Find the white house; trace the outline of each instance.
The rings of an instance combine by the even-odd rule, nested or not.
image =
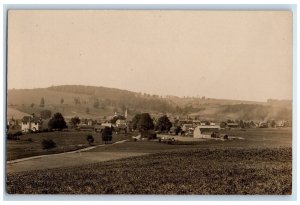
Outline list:
[[[194,129],[194,133],[193,137],[196,138],[211,138],[213,133],[214,134],[215,134],[219,133],[220,129],[220,126],[218,125],[202,125],[198,126]]]
[[[92,119],[88,119],[87,122],[88,127],[89,126],[93,126],[95,124],[93,120]]]
[[[127,123],[126,120],[124,120],[118,119],[115,124],[116,124],[116,127],[123,127],[121,128],[126,127],[127,127]]]
[[[206,121],[201,121],[200,124],[201,126],[205,126],[206,125]]]
[[[112,128],[113,127],[112,123],[102,123],[101,126],[104,127],[108,127]]]
[[[183,124],[182,127],[182,131],[187,132],[189,130],[193,129],[193,124]]]
[[[22,120],[21,128],[22,132],[24,132],[35,131],[33,132],[40,130],[42,126],[42,122],[41,118],[36,117],[33,115],[31,116],[24,116]]]
[[[17,119],[16,121],[13,117],[9,120],[7,120],[7,125],[10,127],[12,127],[16,125],[17,123]]]

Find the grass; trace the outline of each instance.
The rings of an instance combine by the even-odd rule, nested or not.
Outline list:
[[[288,129],[247,129],[245,132],[240,129],[225,130],[221,132],[227,133],[232,136],[243,137],[243,140],[228,140],[222,141],[218,140],[214,140],[186,142],[175,142],[171,144],[154,142],[148,141],[140,141],[136,142],[132,141],[112,146],[105,147],[101,147],[91,150],[91,152],[132,152],[149,153],[153,153],[165,151],[186,149],[209,148],[275,148],[286,147],[290,148],[292,145],[292,131],[289,127]]]
[[[291,128],[285,128],[283,129],[247,129],[243,131],[239,129],[225,130],[223,132],[233,136],[243,137],[245,140],[239,140],[219,141],[211,140],[203,142],[189,143],[174,143],[173,145],[153,142],[133,142],[111,146],[108,146],[104,148],[97,148],[93,150],[93,152],[104,151],[119,151],[121,150],[131,152],[153,153],[168,150],[203,148],[214,148],[237,147],[253,148],[282,147],[291,147],[292,143],[292,132]],[[28,134],[20,136],[20,141],[14,141],[8,140],[6,146],[6,154],[7,160],[12,160],[27,157],[71,151],[89,146],[86,137],[90,133],[95,139],[94,145],[102,144],[100,134],[92,131],[69,131],[67,132],[52,132]],[[41,143],[43,139],[52,139],[57,144],[57,148],[47,151],[42,149]],[[113,136],[113,141],[116,141],[126,139],[130,139],[131,135],[118,134]],[[33,142],[27,141],[30,137]]]
[[[93,136],[95,140],[93,145],[103,144],[99,133],[96,133],[92,131],[60,131],[62,132],[56,131],[58,132],[51,132],[37,133],[25,134],[20,136],[20,140],[7,140],[6,149],[6,156],[7,160],[11,160],[40,155],[49,154],[59,153],[76,150],[90,146],[87,141],[86,137],[89,133]],[[42,149],[41,143],[44,139],[52,139],[56,143],[57,147],[53,149],[47,151]],[[129,135],[122,134],[118,134],[113,136],[113,142],[129,138]],[[32,142],[28,141],[29,138],[31,138]]]
[[[186,149],[160,153],[156,153],[145,156],[127,158],[127,159],[104,162],[83,166],[36,171],[24,172],[7,175],[7,192],[10,194],[125,194],[199,194],[203,195],[210,194],[277,194],[284,195],[291,194],[292,188],[292,152],[291,148],[200,148],[188,150]]]
[[[285,147],[291,147],[292,143],[292,128],[288,127],[289,128],[269,128],[239,129],[223,130],[222,132],[227,134],[231,136],[241,137],[245,139],[245,146],[260,147],[276,147],[280,146]]]

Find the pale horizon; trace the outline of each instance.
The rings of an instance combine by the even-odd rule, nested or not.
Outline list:
[[[165,96],[170,95],[181,97],[204,97],[219,99],[227,99],[265,102],[267,99],[292,100],[292,14],[288,11],[83,11],[46,11],[25,11],[9,11],[8,26],[8,71],[7,84],[8,89],[21,89],[44,88],[54,85],[74,85],[99,86]]]

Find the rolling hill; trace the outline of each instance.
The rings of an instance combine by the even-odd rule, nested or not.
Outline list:
[[[129,116],[133,116],[137,113],[144,112],[148,112],[154,115],[166,113],[172,116],[180,116],[184,117],[188,115],[192,117],[196,117],[200,119],[221,120],[229,119],[258,120],[291,120],[292,116],[291,101],[281,101],[261,102],[248,101],[228,100],[205,98],[186,97],[182,98],[174,96],[169,96],[163,97],[156,95],[151,95],[144,93],[138,93],[119,89],[93,86],[71,85],[64,85],[60,86],[54,86],[46,88],[28,89],[11,89],[7,91],[7,102],[8,110],[7,115],[10,119],[13,115],[15,118],[21,114],[14,114],[21,111],[22,114],[40,113],[41,110],[47,109],[53,112],[61,112],[66,118],[70,118],[74,116],[89,118],[104,118],[113,115],[114,112],[123,113],[127,108]],[[43,97],[45,102],[44,107],[39,106]]]

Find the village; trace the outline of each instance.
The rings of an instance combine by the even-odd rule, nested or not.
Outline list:
[[[60,130],[91,131],[97,133],[101,133],[105,127],[110,128],[115,134],[122,133],[131,133],[135,131],[140,131],[141,135],[133,136],[134,141],[148,138],[150,139],[154,138],[148,136],[154,136],[155,140],[159,136],[177,136],[186,137],[186,139],[193,138],[206,138],[204,139],[216,138],[229,139],[226,134],[221,135],[219,130],[242,129],[275,128],[291,127],[290,122],[286,120],[249,121],[237,120],[217,121],[205,120],[193,119],[189,116],[171,116],[158,113],[150,114],[150,124],[154,125],[142,130],[138,128],[135,121],[137,116],[128,116],[126,109],[123,115],[116,112],[112,116],[96,119],[78,118],[80,117],[75,116],[69,119],[64,119],[66,122],[66,127]],[[12,133],[8,139],[14,139],[14,134],[17,136],[28,133],[38,133],[51,131],[49,125],[50,115],[48,119],[42,119],[42,117],[34,113],[31,115],[25,116],[21,119],[16,119],[12,118],[7,120],[7,133]],[[183,138],[175,138],[178,140]]]

